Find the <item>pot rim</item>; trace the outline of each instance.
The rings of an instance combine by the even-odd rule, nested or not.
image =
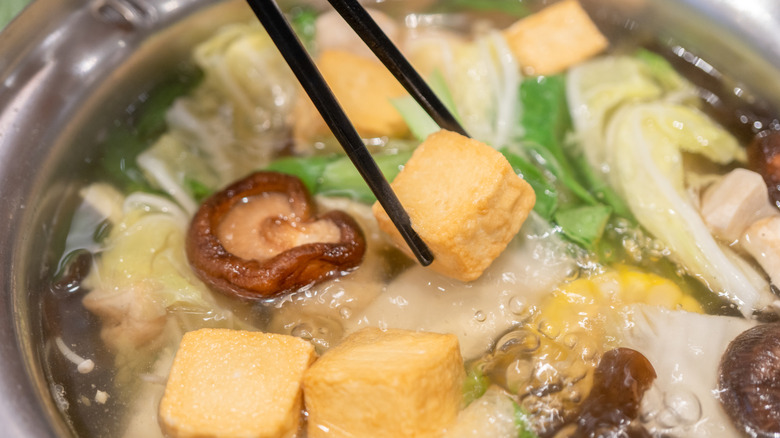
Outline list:
[[[237,0],[35,0],[0,33],[0,204],[6,215],[0,224],[0,286],[4,292],[0,294],[0,424],[4,424],[4,435],[11,438],[69,436],[72,432],[61,415],[44,377],[43,358],[35,344],[40,341],[40,321],[30,317],[36,313],[35,289],[40,286],[43,269],[31,258],[46,251],[45,245],[54,237],[44,218],[60,214],[56,200],[74,187],[65,187],[51,195],[46,186],[54,180],[51,175],[63,173],[61,160],[73,153],[80,130],[89,116],[80,108],[86,101],[95,114],[101,103],[87,98],[90,92],[116,80],[118,74],[129,74],[128,60],[149,48],[148,41],[161,32],[179,25],[202,9],[229,3],[238,4]],[[695,50],[714,42],[719,48],[706,59],[732,77],[738,77],[754,90],[780,76],[780,3],[773,0],[757,0],[747,3],[742,0],[581,0],[587,7],[609,12],[593,14],[597,21],[611,21],[616,16],[630,17],[637,12],[656,21],[659,31]],[[776,108],[780,108],[780,86],[764,97]],[[120,110],[121,101],[113,100],[113,107]],[[37,201],[44,198],[49,204],[42,206]],[[109,96],[104,91],[101,98],[108,102]],[[681,36],[680,29],[690,33]]]

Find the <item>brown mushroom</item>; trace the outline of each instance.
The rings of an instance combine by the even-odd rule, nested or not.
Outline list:
[[[316,217],[314,203],[301,181],[295,177],[274,172],[257,172],[233,184],[205,201],[193,218],[187,237],[186,248],[189,261],[198,277],[214,290],[245,299],[261,299],[275,296],[344,274],[359,265],[365,251],[365,239],[357,223],[343,211],[332,211]]]
[[[763,177],[768,189],[769,198],[771,203],[780,207],[780,131],[768,130],[757,134],[747,149],[747,151],[750,168],[758,173]]]
[[[780,354],[780,323],[774,322],[756,326],[740,334],[729,345],[721,360],[719,372],[719,396],[721,402],[734,424],[743,431],[745,436],[758,437],[780,437],[780,363],[777,358]]]
[[[570,424],[565,426],[555,434],[555,438],[564,437],[572,438],[606,436],[634,438],[650,438],[650,434],[637,420],[643,395],[650,387],[657,376],[653,367],[647,358],[638,351],[627,348],[618,348],[606,352],[601,359],[594,373],[593,386],[589,395],[582,403],[580,415]]]

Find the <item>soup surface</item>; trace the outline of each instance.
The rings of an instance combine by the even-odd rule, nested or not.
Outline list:
[[[201,328],[222,328],[283,334],[307,340],[321,356],[364,327],[455,334],[465,375],[458,419],[436,433],[440,436],[735,436],[775,432],[780,403],[774,400],[749,416],[752,399],[739,395],[771,386],[771,381],[754,384],[755,373],[769,369],[777,316],[773,282],[780,273],[780,220],[774,155],[780,141],[767,120],[747,117],[749,104],[686,79],[702,74],[680,59],[692,56],[641,40],[608,41],[570,12],[539,11],[519,3],[466,1],[420,5],[420,13],[399,16],[382,3],[370,12],[472,136],[495,150],[534,191],[535,203],[519,231],[476,280],[463,281],[419,265],[380,228],[371,207],[375,198],[343,152],[261,27],[252,20],[227,25],[192,50],[192,62],[134,104],[131,116],[107,136],[93,182],[81,190],[82,203],[74,213],[59,271],[44,302],[53,396],[69,423],[83,436],[162,437],[158,408],[182,335]],[[437,128],[336,14],[299,6],[287,15],[383,172],[391,181]],[[207,254],[196,225],[207,210],[219,246],[252,267],[231,268],[249,277],[275,271],[258,284],[223,278]],[[318,270],[301,248],[317,246],[348,254]],[[747,352],[728,346],[737,336],[758,326],[766,339]],[[434,184],[435,200],[458,195],[452,186]],[[252,177],[283,189],[256,190]],[[297,436],[307,436],[305,404]],[[443,214],[435,219],[445,228],[452,218]],[[725,78],[717,89],[733,88]],[[571,0],[560,5],[580,8]]]

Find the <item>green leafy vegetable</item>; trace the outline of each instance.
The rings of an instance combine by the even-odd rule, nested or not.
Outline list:
[[[418,140],[423,141],[431,134],[438,131],[440,128],[418,103],[412,96],[408,95],[400,98],[393,99],[392,103],[402,116],[409,127],[411,132]],[[444,77],[439,70],[435,70],[428,81],[428,84],[449,111],[458,119],[457,111],[451,94]]]
[[[548,169],[560,182],[565,189],[578,199],[574,200],[570,198],[567,203],[572,204],[585,203],[589,205],[596,205],[600,202],[579,182],[577,175],[573,171],[570,166],[558,160],[555,155],[550,149],[535,142],[528,142],[522,144],[525,149],[527,154],[536,162]]]
[[[157,190],[148,179],[136,161],[138,156],[142,153],[160,137],[167,128],[165,117],[166,112],[175,99],[185,94],[198,84],[202,76],[200,72],[191,66],[181,68],[175,76],[161,83],[148,92],[134,111],[133,115],[138,115],[135,120],[131,120],[125,125],[112,130],[104,142],[105,146],[100,149],[104,153],[100,158],[100,163],[102,170],[108,178],[126,192],[138,191],[153,192]]]
[[[556,211],[555,220],[561,227],[564,234],[570,239],[588,249],[592,249],[602,235],[612,212],[611,207],[604,205],[578,207]]]
[[[286,157],[273,162],[264,170],[272,170],[296,176],[300,178],[312,193],[338,197],[346,197],[364,203],[372,203],[377,200],[349,158],[343,155],[330,155],[328,156],[296,157]],[[397,153],[377,154],[373,156],[379,168],[388,180],[392,181],[411,156],[411,150]]]
[[[518,404],[513,401],[514,410],[515,416],[515,423],[518,430],[517,438],[538,438],[538,436],[535,432],[531,425],[531,422],[529,418],[529,414]]]
[[[137,157],[136,161],[153,187],[166,193],[178,202],[187,212],[192,213],[197,209],[197,199],[220,188],[221,182],[217,177],[217,173],[207,158],[205,157],[184,139],[175,134],[165,134],[153,145]]]
[[[565,134],[571,130],[571,122],[567,105],[564,76],[559,75],[526,79],[520,84],[520,97],[522,108],[521,125],[523,129],[522,145],[524,149],[528,150],[536,155],[536,161],[544,164],[561,182],[568,189],[581,201],[589,205],[597,205],[599,202],[579,180],[579,176],[575,172],[563,147]]]
[[[136,111],[138,118],[133,124],[138,135],[145,141],[152,141],[164,133],[167,128],[165,117],[166,112],[177,98],[186,94],[199,84],[203,77],[202,72],[193,66],[183,66],[173,78],[157,86],[147,94],[143,102]]]
[[[317,19],[318,13],[314,8],[306,6],[296,6],[290,12],[290,22],[297,36],[302,42],[307,50],[311,52],[314,48],[314,43],[316,35],[316,28],[315,24]]]
[[[515,155],[510,162],[534,188],[537,198],[536,210],[541,216],[558,224],[569,239],[587,248],[593,248],[602,235],[605,225],[613,211],[626,214],[629,209],[622,207],[622,200],[589,170],[587,166],[583,169],[584,160],[572,155],[565,147],[567,133],[571,131],[571,122],[566,97],[566,84],[563,75],[525,79],[520,85],[519,98],[523,110],[520,119],[522,134],[508,150]],[[552,175],[553,179],[545,178],[541,168]],[[577,214],[587,214],[584,222]],[[519,157],[528,157],[523,164]],[[529,171],[533,167],[537,172]]]
[[[201,202],[213,193],[214,189],[199,181],[188,177],[185,177],[184,183],[186,188],[187,188],[197,202]]]
[[[327,165],[339,158],[338,154],[328,156],[296,157],[287,157],[275,160],[266,167],[266,170],[275,171],[296,176],[301,179],[304,184],[311,193],[317,193],[321,179]]]
[[[662,120],[659,116],[691,111],[665,102],[654,103],[630,105],[620,109],[610,120],[607,146],[610,150],[611,183],[627,200],[630,207],[640,224],[670,248],[676,259],[713,289],[740,306],[744,312],[750,312],[764,299],[768,299],[768,287],[754,282],[746,267],[735,263],[727,248],[721,247],[711,235],[698,212],[691,203],[685,190],[681,151],[698,148],[699,142],[704,142],[717,149],[718,140],[729,135],[706,118],[691,118],[703,124],[685,122],[678,130],[660,128],[675,124],[677,119]],[[723,149],[730,148],[731,141],[726,141]]]
[[[500,150],[513,168],[515,172],[531,185],[534,190],[536,197],[536,202],[533,209],[542,217],[548,221],[552,220],[554,213],[558,206],[558,191],[539,168],[522,157],[509,151],[506,147]]]
[[[321,182],[316,193],[328,196],[336,196],[347,197],[363,203],[373,203],[376,199],[372,192],[348,157],[342,157],[326,165],[323,172]],[[411,156],[411,151],[397,154],[385,155],[375,155],[374,158],[378,166],[388,181],[392,181]]]
[[[472,367],[467,370],[466,381],[464,382],[463,389],[464,402],[467,407],[469,405],[474,401],[483,396],[487,390],[490,383],[490,379],[484,375],[482,371],[476,367]]]
[[[146,149],[149,145],[127,129],[121,128],[109,133],[101,149],[102,155],[99,160],[102,171],[110,181],[118,186],[124,192],[140,191],[153,192],[152,187],[136,163],[136,157]]]
[[[562,166],[566,165],[566,158],[562,147],[565,134],[570,130],[571,126],[565,91],[565,81],[563,75],[555,75],[526,79],[521,82],[520,89],[520,98],[522,106],[521,124],[523,128],[523,140],[533,142],[543,146],[549,151]]]
[[[581,154],[585,156],[590,169],[590,179],[604,179],[624,201],[639,224],[662,242],[672,253],[672,257],[720,295],[727,297],[745,312],[750,312],[760,302],[766,299],[766,287],[751,268],[736,261],[729,249],[721,246],[712,238],[686,192],[683,164],[683,152],[697,154],[719,164],[744,160],[744,152],[731,135],[696,108],[694,88],[671,68],[665,60],[648,52],[640,52],[636,57],[608,57],[589,61],[570,70],[567,89]]]
[[[12,20],[17,14],[23,10],[25,6],[29,3],[29,0],[5,0],[2,2],[0,2],[0,30]]]
[[[636,222],[628,206],[621,196],[611,187],[605,181],[589,164],[583,154],[571,154],[574,166],[585,181],[585,185],[595,194],[595,198],[600,202],[610,206],[614,215]]]
[[[658,82],[664,90],[682,90],[690,88],[690,84],[676,71],[668,61],[658,54],[649,51],[645,49],[641,49],[633,56],[645,65],[648,75]]]
[[[483,12],[497,12],[514,17],[521,18],[531,14],[532,12],[526,4],[520,0],[449,0],[445,2],[438,2],[433,9],[434,12],[456,12],[461,13],[465,10],[469,10]]]

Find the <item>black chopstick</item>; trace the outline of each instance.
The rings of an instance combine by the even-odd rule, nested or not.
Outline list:
[[[420,263],[425,267],[433,262],[433,255],[427,246],[413,228],[409,217],[352,124],[339,104],[319,71],[290,26],[274,0],[246,0],[249,4],[329,127],[400,233]]]
[[[361,38],[377,57],[441,128],[469,137],[465,130],[435,94],[403,55],[376,23],[367,11],[355,0],[327,0]]]

